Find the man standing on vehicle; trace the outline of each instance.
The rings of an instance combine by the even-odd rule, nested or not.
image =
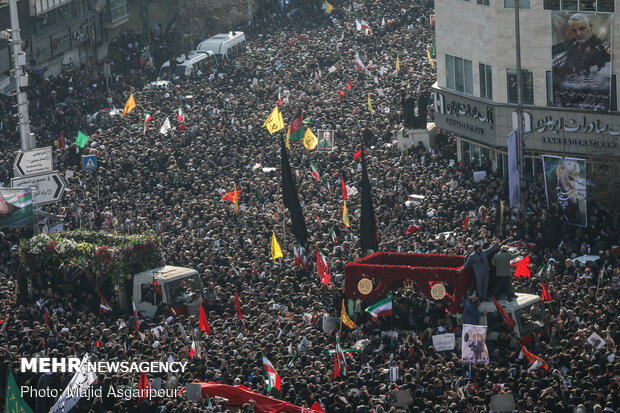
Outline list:
[[[503,245],[498,253],[493,256],[492,265],[496,267],[496,290],[497,298],[505,296],[508,300],[517,298],[512,289],[511,281],[512,271],[510,264],[512,259],[516,258],[517,254],[510,253],[508,245]]]
[[[468,250],[471,251],[473,250],[467,258],[464,265],[463,270],[471,267],[475,276],[478,295],[482,301],[489,301],[488,291],[489,277],[489,272],[490,268],[488,260],[488,256],[497,249],[498,245],[497,240],[490,247],[483,251],[481,244],[477,244],[474,246],[469,246]]]

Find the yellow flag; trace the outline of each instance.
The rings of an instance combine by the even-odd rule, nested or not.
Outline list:
[[[287,149],[290,149],[290,124],[287,130],[286,136],[286,140],[285,145]]]
[[[233,200],[234,206],[234,213],[235,215],[238,209],[238,194],[236,186],[236,184],[234,184]]]
[[[332,12],[333,8],[333,6],[326,0],[325,1],[325,9],[327,14],[330,14]]]
[[[275,234],[275,232],[272,232],[271,248],[271,252],[272,258],[274,261],[278,258],[284,257],[283,256],[283,255],[280,247],[277,241]]]
[[[432,68],[434,68],[434,62],[431,56],[430,49],[428,48],[426,49],[428,58],[431,64]]]
[[[374,113],[375,112],[373,108],[372,109],[371,98],[370,93],[368,93],[368,109],[369,111]]]
[[[396,68],[397,72],[398,71],[400,70],[399,55],[397,52]]]
[[[356,328],[356,324],[350,319],[345,309],[345,303],[343,298],[342,302],[341,317],[342,322],[349,327],[349,328],[354,329]]]
[[[265,122],[263,126],[267,127],[268,131],[272,134],[284,128],[284,124],[282,115],[277,105]]]
[[[304,145],[309,151],[315,149],[318,143],[318,139],[315,135],[310,129],[311,128],[307,128],[304,135],[303,139],[303,143]]]
[[[346,199],[343,203],[342,214],[343,222],[346,227],[350,227],[350,222],[348,214],[348,210],[346,204]]]
[[[130,96],[127,101],[124,108],[122,115],[122,118],[136,107],[136,105],[133,94],[130,94]]]

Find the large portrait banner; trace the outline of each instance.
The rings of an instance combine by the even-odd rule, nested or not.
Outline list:
[[[483,326],[464,324],[462,334],[462,343],[461,347],[462,353],[462,364],[489,364],[489,355],[486,343],[487,326]]]
[[[578,226],[587,226],[586,176],[586,163],[585,159],[561,157],[542,155],[544,173],[547,202],[547,206],[552,213],[556,205],[564,219],[570,224]]]
[[[553,102],[555,106],[580,108],[591,110],[609,111],[610,107],[611,83],[611,71],[612,51],[611,46],[613,19],[613,13],[575,12],[553,11],[551,15]]]
[[[33,214],[32,193],[31,188],[14,188],[0,187],[0,228],[5,227],[28,227],[33,225]]]

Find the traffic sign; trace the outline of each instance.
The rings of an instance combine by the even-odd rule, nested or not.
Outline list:
[[[82,155],[83,169],[83,170],[87,171],[97,169],[97,160],[96,155]]]
[[[33,188],[32,196],[34,204],[42,204],[56,202],[61,199],[65,188],[65,182],[57,171],[51,171],[53,172],[43,174],[20,177],[11,179],[11,187],[16,188],[30,187]]]
[[[40,174],[53,171],[53,166],[52,147],[45,147],[43,148],[39,148],[27,151],[17,151],[14,163],[14,171],[16,176],[20,176]]]

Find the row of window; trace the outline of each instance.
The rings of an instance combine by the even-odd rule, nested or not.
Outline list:
[[[609,12],[615,12],[615,0],[543,0],[543,9],[548,10],[586,11]],[[524,9],[530,9],[531,7],[530,0],[519,0],[519,8]],[[515,0],[503,0],[504,8],[515,8]],[[478,5],[490,6],[490,0],[476,0]],[[472,0],[463,0],[469,2]]]
[[[472,61],[453,56],[445,55],[446,69],[446,88],[473,95],[473,84]],[[484,99],[493,100],[492,66],[479,63],[479,79],[480,97]],[[521,69],[522,93],[522,103],[525,105],[534,105],[534,91],[533,70]],[[507,102],[513,104],[518,103],[517,73],[517,69],[506,68],[507,94]],[[546,71],[546,83],[547,105],[553,107],[552,79],[550,71]],[[610,111],[617,111],[616,94],[616,77],[612,74],[611,85],[611,94]]]

